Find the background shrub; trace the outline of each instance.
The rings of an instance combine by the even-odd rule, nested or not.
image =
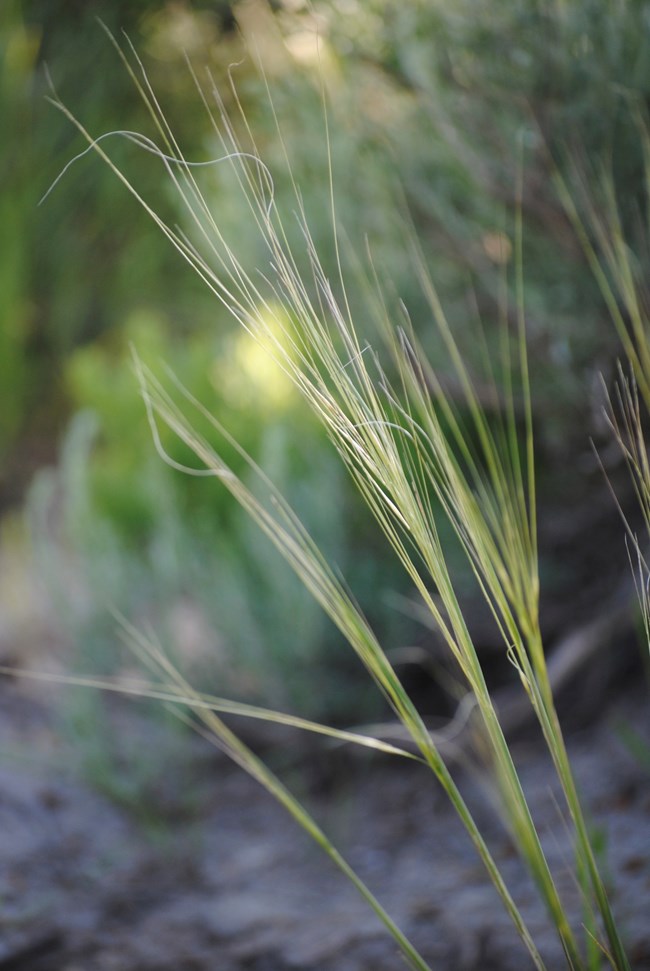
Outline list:
[[[186,157],[196,161],[218,158],[223,151],[201,105],[180,51],[184,46],[198,71],[208,62],[238,136],[250,139],[228,85],[228,65],[241,59],[244,43],[258,48],[283,136],[279,139],[265,84],[250,58],[234,71],[237,90],[257,147],[273,174],[275,203],[288,217],[290,241],[299,252],[302,230],[290,214],[295,201],[283,154],[286,149],[325,271],[337,290],[328,183],[329,162],[320,87],[325,89],[343,261],[358,282],[347,291],[353,315],[365,333],[366,245],[397,317],[401,300],[434,367],[445,359],[401,229],[407,209],[455,335],[478,381],[491,393],[475,325],[479,317],[487,348],[495,350],[501,321],[515,322],[514,224],[521,171],[526,304],[539,458],[543,577],[549,603],[542,617],[551,638],[582,616],[588,616],[611,583],[592,547],[595,535],[613,573],[622,563],[602,541],[611,508],[588,441],[607,442],[598,374],[611,375],[620,348],[593,275],[554,186],[555,166],[567,178],[579,202],[599,205],[600,173],[612,178],[632,252],[643,253],[645,202],[638,118],[648,98],[648,22],[643,3],[553,5],[521,0],[502,3],[393,2],[288,4],[96,4],[82,9],[29,0],[3,8],[4,104],[15,120],[31,111],[34,124],[18,129],[20,166],[5,162],[15,181],[2,227],[14,240],[11,285],[3,286],[7,432],[4,467],[8,497],[26,477],[12,470],[53,455],[56,434],[78,408],[60,448],[65,540],[81,563],[88,601],[76,626],[79,645],[90,646],[109,602],[130,615],[162,617],[170,642],[189,640],[188,625],[195,624],[202,651],[220,658],[214,677],[253,697],[264,683],[267,701],[345,717],[366,710],[354,672],[344,660],[317,699],[307,685],[338,640],[228,500],[208,483],[163,470],[154,453],[128,364],[130,340],[152,366],[169,359],[180,379],[222,422],[290,499],[348,579],[363,609],[395,649],[416,643],[432,650],[432,637],[389,604],[409,593],[383,544],[377,542],[329,448],[293,397],[193,278],[179,270],[171,248],[134,209],[124,190],[88,157],[77,162],[38,211],[35,202],[81,145],[42,100],[44,60],[62,96],[94,134],[128,128],[156,136],[94,15],[98,12],[114,31],[124,26],[134,41]],[[226,236],[236,235],[247,271],[268,262],[252,220],[242,220],[226,165],[218,164],[196,174]],[[104,143],[153,205],[171,220],[185,219],[165,185],[161,162],[116,137]],[[299,636],[286,641],[286,616],[295,617]],[[241,458],[228,455],[243,474]]]

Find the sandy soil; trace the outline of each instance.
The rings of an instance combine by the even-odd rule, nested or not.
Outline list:
[[[125,706],[126,736],[132,718],[134,735],[161,764],[147,795],[159,818],[147,825],[76,777],[67,764],[56,714],[31,686],[5,679],[0,687],[0,971],[279,971],[390,971],[405,966],[393,945],[357,893],[264,792],[221,754],[198,739],[182,741],[173,757],[161,758],[160,730]],[[323,747],[305,761],[298,749],[286,776],[436,971],[522,971],[531,965],[461,828],[426,769],[381,759],[335,754]],[[650,772],[622,741],[620,725],[631,727],[650,744],[647,696],[621,697],[592,728],[573,734],[570,741],[575,768],[601,844],[603,866],[636,971],[650,968]],[[571,876],[571,849],[551,771],[534,738],[518,742],[517,756],[550,859],[576,926],[581,919],[578,895]],[[491,842],[501,866],[551,968],[564,967],[558,943],[480,779],[465,774],[462,785]]]

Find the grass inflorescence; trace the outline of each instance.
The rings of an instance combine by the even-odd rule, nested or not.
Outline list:
[[[203,193],[195,164],[186,162],[134,50],[122,57],[155,123],[156,139],[129,132],[116,133],[158,157],[184,207],[187,232],[165,222],[109,158],[104,135],[94,139],[55,96],[53,100],[129,190],[214,295],[285,373],[319,420],[430,615],[473,702],[472,725],[500,793],[502,812],[559,936],[569,969],[597,967],[601,956],[619,971],[630,967],[601,874],[556,711],[540,628],[533,422],[526,343],[520,220],[515,231],[517,305],[515,333],[504,324],[500,342],[501,407],[489,417],[438,297],[422,251],[409,227],[398,244],[410,247],[411,262],[442,343],[459,394],[448,396],[439,371],[427,363],[405,308],[386,299],[371,261],[369,314],[374,317],[376,342],[360,336],[348,294],[349,275],[357,271],[338,223],[333,176],[328,203],[335,249],[336,279],[329,279],[318,256],[297,184],[294,214],[303,241],[300,253],[291,248],[285,218],[276,205],[273,179],[242,110],[237,132],[212,81],[196,85],[222,150],[216,162],[231,169],[241,192],[241,219],[255,221],[268,259],[255,275],[249,274]],[[220,717],[225,712],[268,718],[419,760],[434,774],[458,813],[536,968],[545,969],[545,961],[441,751],[378,639],[336,569],[327,562],[294,512],[250,459],[245,458],[261,486],[253,491],[226,463],[214,441],[239,447],[216,418],[169,374],[164,381],[137,358],[135,368],[156,447],[164,460],[185,473],[216,478],[215,487],[226,488],[271,540],[356,653],[410,739],[413,751],[399,750],[382,741],[207,697],[194,690],[151,640],[127,626],[130,641],[164,681],[132,689],[189,708],[188,718],[276,797],[354,883],[394,937],[411,967],[425,971],[427,964],[301,804]],[[512,664],[538,722],[564,794],[575,846],[575,871],[584,899],[585,927],[572,927],[532,816],[463,608],[445,542],[449,526],[499,631],[503,651]],[[622,385],[624,425],[614,428],[626,449],[644,509],[648,510],[648,472],[635,385]],[[648,372],[636,322],[640,309],[628,298],[633,334],[619,321],[626,349],[641,380]],[[163,443],[163,425],[192,449],[198,464],[193,468],[177,463]],[[215,433],[209,440],[195,430],[192,414]],[[606,258],[616,263],[621,253],[612,248]],[[645,592],[645,563],[640,560],[641,584]],[[564,201],[580,227],[568,195]],[[597,272],[600,259],[590,250]],[[614,311],[619,305],[607,290]]]

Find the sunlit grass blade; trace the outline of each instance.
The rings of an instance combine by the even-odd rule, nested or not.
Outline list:
[[[373,735],[371,730],[361,732],[337,728],[286,713],[193,691],[191,696],[184,694],[172,683],[149,681],[131,677],[104,678],[98,677],[35,671],[0,665],[0,675],[74,687],[87,688],[120,695],[153,700],[171,704],[186,705],[198,710],[204,709],[223,715],[231,715],[246,719],[258,720],[326,737],[342,744],[351,744],[387,755],[402,757],[422,763],[422,758],[416,754]],[[130,626],[126,629],[128,634],[128,645],[133,649],[136,642],[133,636],[133,630]]]
[[[462,820],[537,967],[545,966],[486,844],[431,736],[367,623],[343,586],[327,565],[300,523],[281,497],[275,493],[269,483],[272,511],[265,507],[229,469],[210,445],[196,433],[184,412],[180,410],[151,373],[141,365],[139,372],[151,420],[160,419],[186,443],[249,513],[277,547],[356,652],[419,750],[423,759],[441,783]],[[212,415],[210,419],[223,435],[228,435]],[[187,392],[186,399],[200,409],[200,405]],[[539,866],[543,871],[545,866],[540,846]],[[499,725],[494,713],[493,726]],[[570,940],[568,926],[564,931]]]

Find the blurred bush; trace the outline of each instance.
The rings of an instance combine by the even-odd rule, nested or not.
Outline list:
[[[77,558],[81,588],[72,599],[64,587],[58,589],[59,604],[67,605],[70,627],[81,652],[79,662],[108,673],[133,661],[116,650],[111,606],[141,625],[152,624],[183,669],[199,677],[206,690],[257,701],[272,698],[274,704],[336,718],[371,714],[374,706],[355,659],[350,657],[340,638],[282,558],[216,480],[188,476],[167,466],[155,449],[132,366],[130,345],[155,368],[171,360],[176,378],[228,429],[238,447],[199,415],[196,429],[217,447],[232,469],[258,493],[261,485],[241,454],[243,448],[265,471],[310,529],[328,559],[345,573],[368,607],[368,616],[390,636],[391,622],[386,593],[401,586],[370,530],[334,452],[286,376],[247,333],[199,333],[177,340],[167,320],[143,309],[131,315],[118,335],[71,354],[67,369],[71,398],[79,408],[66,435],[58,472],[41,474],[32,493],[32,515],[45,562],[50,555],[50,583],[57,587],[60,541]],[[177,464],[195,466],[192,453],[161,429],[161,445]],[[48,509],[59,508],[55,547],[48,544]]]
[[[427,247],[435,280],[439,280],[444,304],[462,334],[476,304],[489,332],[500,311],[500,266],[511,266],[518,165],[522,167],[526,306],[531,354],[536,370],[535,392],[541,417],[540,438],[551,448],[572,455],[578,439],[584,449],[587,430],[593,431],[592,379],[602,368],[607,372],[619,351],[607,313],[581,247],[572,230],[554,185],[555,166],[564,174],[579,201],[587,182],[590,205],[603,203],[602,182],[610,172],[617,188],[618,202],[637,247],[644,228],[643,151],[635,112],[646,110],[650,93],[650,21],[646,4],[629,0],[613,6],[604,0],[575,4],[550,4],[533,0],[510,0],[497,6],[484,2],[390,4],[379,1],[355,7],[367,29],[353,29],[347,18],[329,15],[333,43],[347,44],[346,62],[354,79],[377,70],[390,87],[410,97],[410,106],[385,131],[400,159],[400,171],[411,211]],[[510,272],[511,309],[514,274]]]
[[[11,19],[12,2],[3,7],[0,22],[0,121],[4,132],[12,132],[12,138],[5,140],[5,148],[0,159],[0,174],[4,191],[0,199],[0,225],[3,236],[2,250],[4,258],[0,262],[0,387],[2,391],[2,422],[0,426],[0,461],[3,465],[18,436],[24,419],[32,403],[30,380],[26,357],[34,320],[34,310],[30,288],[30,251],[26,241],[31,223],[29,210],[34,194],[25,165],[26,156],[30,147],[30,118],[28,94],[38,48],[38,38],[17,19]]]
[[[95,135],[114,128],[140,129],[147,125],[146,111],[96,19],[100,17],[117,35],[123,27],[140,50],[156,43],[156,82],[164,81],[170,118],[176,129],[185,128],[188,151],[196,150],[205,132],[203,122],[194,129],[187,107],[193,88],[179,43],[170,57],[172,36],[166,47],[158,40],[159,2],[50,2],[46,0],[8,0],[0,5],[0,118],[11,138],[4,139],[0,160],[4,189],[0,206],[3,261],[0,271],[0,403],[3,417],[0,433],[0,508],[19,499],[34,469],[55,456],[57,437],[70,409],[62,375],[66,355],[77,345],[91,342],[121,321],[133,293],[146,293],[150,306],[174,307],[179,327],[188,326],[205,296],[197,281],[189,279],[180,289],[173,281],[175,258],[162,238],[145,234],[131,201],[115,179],[97,177],[97,160],[81,159],[40,208],[38,202],[68,161],[86,145],[45,99],[49,92],[46,69],[60,94]],[[133,147],[115,140],[115,157],[151,181],[152,201],[163,207],[167,199],[157,189],[149,163]],[[205,45],[227,27],[227,6],[212,5],[199,41]]]
[[[1,230],[21,241],[11,250],[15,267],[1,293],[8,411],[6,453],[24,442],[28,415],[39,415],[48,435],[65,408],[79,409],[64,440],[61,477],[64,534],[82,563],[88,596],[78,641],[100,643],[98,616],[108,603],[167,628],[168,643],[212,655],[218,688],[319,714],[359,712],[366,704],[333,634],[264,541],[213,482],[174,474],[156,456],[128,359],[130,340],[150,365],[167,359],[177,375],[267,472],[342,570],[370,618],[395,646],[416,636],[409,622],[386,609],[387,592],[404,593],[390,557],[361,514],[333,456],[285,382],[248,338],[240,334],[115,180],[88,157],[75,164],[35,216],[30,207],[82,144],[53,112],[46,122],[39,100],[45,86],[36,68],[45,58],[64,100],[93,134],[124,128],[154,134],[129,79],[90,14],[99,13],[112,29],[127,27],[186,157],[199,161],[223,153],[183,62],[183,47],[199,71],[208,62],[241,139],[250,138],[227,82],[228,66],[255,49],[267,78],[261,78],[250,58],[233,73],[255,145],[273,173],[275,202],[288,217],[290,243],[305,251],[291,214],[295,178],[322,262],[337,288],[328,180],[330,150],[351,310],[363,323],[369,316],[364,288],[366,244],[389,303],[401,297],[435,366],[443,366],[404,233],[404,203],[461,346],[479,376],[486,365],[475,325],[478,317],[488,348],[496,345],[500,324],[515,321],[514,229],[521,173],[525,286],[542,480],[549,494],[565,490],[568,459],[589,455],[589,437],[602,435],[595,377],[611,369],[620,349],[590,270],[553,185],[556,166],[581,198],[598,205],[601,176],[612,174],[632,247],[642,248],[645,214],[642,155],[634,114],[648,105],[650,24],[644,2],[549,4],[536,0],[507,0],[498,7],[483,0],[384,0],[244,1],[235,4],[141,3],[56,4],[27,0],[3,20],[3,108],[21,136],[7,170],[15,182]],[[218,165],[201,176],[221,229],[253,271],[268,259],[225,173]],[[159,161],[119,140],[104,143],[154,207],[181,221]],[[226,444],[234,469],[245,474],[241,456]],[[329,102],[329,150],[322,105],[323,89]],[[20,127],[28,105],[35,121]],[[166,441],[178,462],[190,460]]]

